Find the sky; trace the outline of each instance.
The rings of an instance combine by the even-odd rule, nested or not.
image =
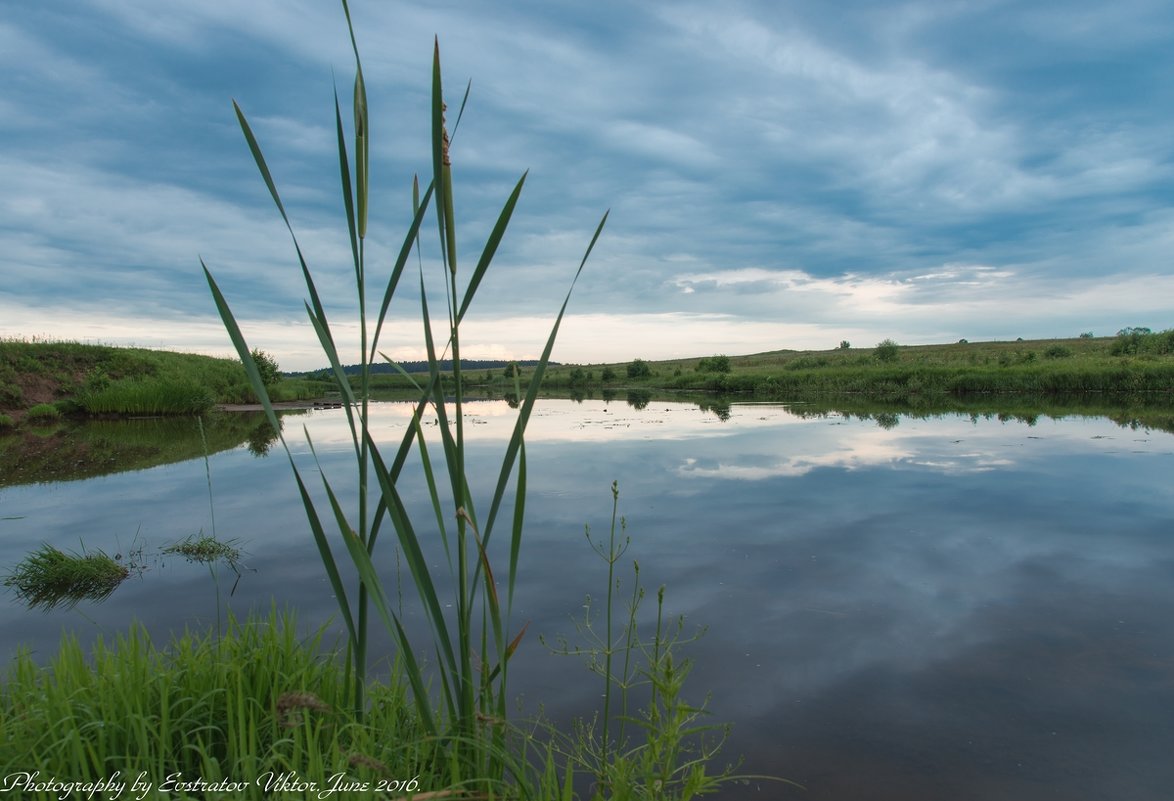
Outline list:
[[[607,224],[572,294],[553,358],[578,364],[875,344],[888,337],[902,344],[1109,335],[1124,327],[1174,328],[1174,5],[1167,0],[1057,0],[1053,2],[801,0],[403,2],[354,0],[351,9],[370,104],[371,210],[366,246],[369,293],[379,299],[410,222],[412,176],[431,174],[429,101],[433,42],[438,37],[450,122],[470,81],[469,98],[452,145],[459,283],[467,280],[500,210],[521,175],[527,175],[515,215],[462,326],[463,357],[532,359],[540,353],[596,226],[609,209]],[[358,361],[358,306],[340,185],[333,99],[337,89],[350,139],[354,57],[341,4],[327,0],[47,0],[0,6],[0,337],[59,339],[232,355],[199,263],[203,259],[230,302],[250,345],[272,353],[286,371],[326,364],[303,306],[307,294],[291,239],[253,161],[233,112],[235,98],[257,135],[347,362]],[[423,358],[420,275],[434,316],[444,317],[443,270],[432,216],[391,308],[379,349],[392,360]]]

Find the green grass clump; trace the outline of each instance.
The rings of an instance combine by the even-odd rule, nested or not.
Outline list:
[[[324,789],[333,774],[371,783],[372,791],[340,793],[334,797],[364,799],[387,798],[374,790],[376,780],[417,780],[417,788],[429,787],[433,750],[397,683],[372,683],[367,692],[370,703],[366,723],[359,723],[349,712],[346,660],[322,646],[322,633],[301,640],[294,618],[272,612],[266,617],[230,622],[225,635],[186,633],[165,647],[157,647],[140,624],[110,644],[100,638],[88,656],[75,637],[66,637],[48,666],[38,666],[26,651],[10,664],[0,692],[0,765],[72,781],[95,780],[119,772],[131,782],[142,770],[154,789],[179,772],[185,781],[235,782],[239,785],[223,795],[180,792],[167,797],[257,799],[272,797],[263,787],[266,775],[292,772]],[[51,799],[58,794],[21,792],[21,799]],[[311,793],[296,793],[282,798],[317,798]]]
[[[0,414],[0,431],[15,428],[15,421],[10,415],[4,414]]]
[[[28,420],[35,423],[54,422],[60,419],[62,415],[59,409],[52,404],[46,403],[41,403],[33,406],[27,410],[26,415]]]
[[[32,607],[52,608],[62,604],[70,608],[82,600],[101,600],[113,592],[129,574],[128,568],[99,550],[84,554],[68,554],[49,544],[45,544],[19,563],[5,579],[4,583],[15,590],[18,596]]]
[[[172,379],[128,379],[110,383],[102,388],[84,390],[73,399],[83,411],[90,415],[111,414],[154,415],[198,415],[210,410],[217,400],[210,390],[192,380]]]
[[[0,408],[16,408],[20,406],[23,400],[24,396],[23,390],[13,381],[0,381]]]
[[[211,535],[197,534],[163,549],[163,553],[174,553],[183,556],[191,561],[202,563],[225,562],[233,566],[241,560],[241,550],[231,541],[222,541]]]

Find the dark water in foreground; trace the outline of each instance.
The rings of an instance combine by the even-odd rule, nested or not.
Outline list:
[[[1023,799],[1156,801],[1174,797],[1174,439],[1167,432],[1123,428],[1104,418],[1042,418],[1035,423],[966,417],[851,419],[836,414],[806,418],[780,405],[734,405],[725,420],[687,404],[653,402],[639,410],[621,403],[546,401],[535,412],[528,441],[530,494],[514,620],[531,624],[514,664],[514,689],[555,717],[593,708],[601,690],[576,659],[548,655],[534,636],[572,635],[585,595],[602,596],[606,569],[584,541],[584,523],[606,536],[613,480],[618,480],[631,548],[650,593],[665,583],[668,610],[709,631],[686,651],[696,662],[685,693],[736,726],[726,756],[744,756],[743,771],[787,777],[807,789],[756,781],[728,797],[767,799]],[[92,479],[0,488],[0,563],[9,567],[42,543],[143,555],[150,567],[102,603],[32,612],[8,596],[0,608],[6,660],[20,643],[48,655],[65,629],[87,639],[138,618],[159,633],[217,621],[218,607],[268,609],[270,599],[295,607],[307,628],[329,619],[335,608],[283,454],[259,458],[243,446],[211,456],[215,525],[220,538],[240,540],[248,567],[230,599],[234,575],[221,569],[214,584],[207,567],[157,555],[161,547],[213,525],[203,458]],[[513,417],[505,403],[471,405],[473,489],[485,507]],[[351,481],[351,452],[341,411],[305,414],[286,430],[304,467],[313,465],[299,427],[307,424],[326,470],[341,488]],[[387,403],[376,407],[381,436],[398,442],[407,407]],[[410,504],[427,502],[422,484],[404,484]],[[396,574],[391,548],[382,553],[388,577]]]

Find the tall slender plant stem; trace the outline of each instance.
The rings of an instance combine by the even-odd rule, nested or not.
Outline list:
[[[304,305],[342,398],[356,458],[358,504],[354,515],[348,514],[306,435],[327,502],[315,501],[286,440],[254,360],[229,305],[207,266],[201,263],[219,313],[273,429],[279,432],[312,533],[347,630],[354,684],[352,694],[356,715],[363,716],[370,619],[377,615],[395,643],[420,717],[427,730],[451,746],[453,765],[471,767],[477,776],[505,775],[501,729],[492,726],[485,736],[478,720],[504,717],[508,664],[526,629],[512,633],[510,619],[522,534],[526,476],[524,434],[573,289],[608,218],[604,213],[578,266],[521,403],[483,524],[475,511],[467,474],[460,326],[504,236],[526,177],[523,173],[506,202],[462,291],[458,261],[449,132],[446,128],[438,42],[434,43],[432,94],[433,179],[421,199],[418,180],[413,182],[413,216],[388,278],[379,312],[370,331],[367,310],[366,246],[370,133],[365,82],[348,6],[342,0],[355,57],[353,170],[336,92],[335,111],[341,186],[355,273],[360,342],[360,364],[357,391],[344,369],[323,305],[262,151],[239,105],[234,106],[241,129],[272,198],[289,231],[310,298]],[[448,339],[439,350],[434,342],[423,268],[420,277],[420,304],[429,370],[411,421],[393,456],[386,459],[371,427],[371,370],[392,299],[412,249],[420,250],[419,229],[429,208],[436,213],[449,326]],[[435,545],[417,527],[396,486],[411,450],[418,450],[439,539],[448,555],[454,545],[455,621],[442,602],[427,550]],[[389,523],[431,630],[431,649],[422,649],[410,640],[373,559],[378,532]],[[512,479],[514,483],[514,510],[505,583],[508,599],[503,609],[487,547]],[[451,508],[441,497],[419,418],[430,405],[436,414],[445,467],[450,482]],[[451,410],[440,371],[441,356],[451,350],[454,386]],[[357,589],[344,584],[336,550],[341,545],[359,577]],[[435,655],[433,692],[423,671],[424,654]],[[330,519],[338,529],[336,538],[326,532]],[[448,539],[455,524],[455,543]]]

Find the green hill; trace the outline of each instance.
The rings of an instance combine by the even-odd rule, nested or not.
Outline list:
[[[1174,330],[1157,333],[1129,332],[1116,337],[1026,340],[903,346],[888,341],[869,348],[843,347],[820,351],[778,350],[743,356],[705,356],[674,360],[563,366],[548,371],[547,386],[586,387],[595,385],[726,392],[751,392],[762,396],[795,399],[833,394],[852,394],[895,400],[920,395],[942,394],[959,396],[988,393],[1174,393]]]
[[[116,415],[200,414],[218,403],[247,403],[255,401],[242,366],[237,360],[166,351],[64,342],[35,342],[0,340],[0,413],[15,421],[27,416],[52,418],[61,414]],[[275,387],[278,397],[299,393],[302,386],[281,384]]]

